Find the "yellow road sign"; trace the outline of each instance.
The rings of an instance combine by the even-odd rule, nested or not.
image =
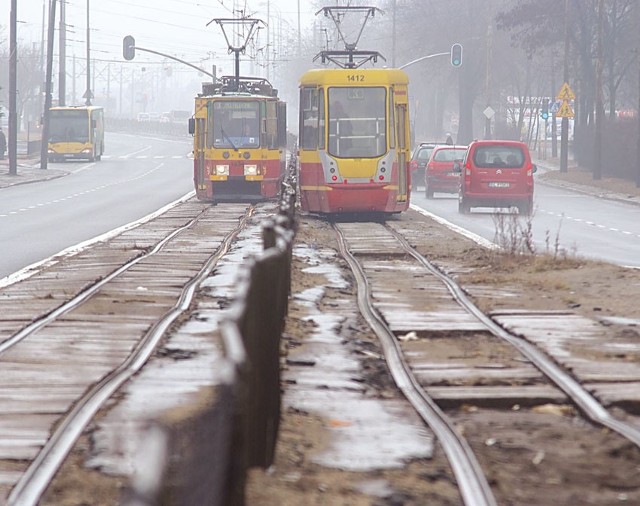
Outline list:
[[[556,117],[565,118],[563,117],[569,118],[573,118],[574,116],[574,112],[572,108],[569,104],[568,100],[563,100],[563,101],[557,113],[556,112]]]
[[[568,83],[565,82],[558,93],[556,98],[559,100],[563,100],[565,101],[570,100],[574,100],[575,99],[575,95],[573,91],[568,84]]]

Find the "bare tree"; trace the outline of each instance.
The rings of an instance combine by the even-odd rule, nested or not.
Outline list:
[[[26,127],[26,122],[30,119],[38,119],[42,111],[37,111],[39,89],[44,79],[43,74],[39,67],[40,57],[39,49],[35,47],[24,44],[20,44],[18,48],[17,79],[17,90],[16,111],[18,118],[23,118],[23,123],[18,125],[20,129]],[[0,72],[0,104],[7,100],[8,72]],[[8,49],[1,45],[0,50],[0,69],[9,69],[9,58]]]

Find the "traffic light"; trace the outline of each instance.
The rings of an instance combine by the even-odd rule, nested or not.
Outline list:
[[[135,40],[133,36],[128,35],[123,38],[123,56],[125,60],[130,60],[134,59],[135,55]]]
[[[543,120],[547,120],[549,117],[549,99],[543,99],[541,112],[540,115]]]
[[[460,67],[462,64],[462,45],[458,43],[454,43],[451,48],[451,65],[454,67]]]

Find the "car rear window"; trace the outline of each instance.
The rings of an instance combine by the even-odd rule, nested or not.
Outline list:
[[[498,145],[494,146],[481,146],[477,147],[474,153],[473,160],[475,166],[483,168],[490,168],[513,167],[518,168],[523,166],[525,158],[524,154],[521,148],[516,146],[503,146]]]
[[[452,162],[456,160],[463,160],[466,153],[466,148],[462,149],[453,149],[440,149],[435,152],[433,156],[433,161],[444,162]]]
[[[428,148],[423,148],[418,151],[417,155],[417,159],[423,161],[428,160],[433,150],[433,146]]]

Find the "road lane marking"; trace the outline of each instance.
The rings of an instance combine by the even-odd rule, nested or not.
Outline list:
[[[60,203],[90,194],[102,190],[112,187],[132,182],[144,178],[158,170],[164,166],[164,163],[159,163],[154,167],[141,174],[138,176],[125,179],[108,184],[102,185],[88,189],[82,192],[78,192],[64,197],[49,201],[38,203],[27,207],[5,212],[8,214],[0,214],[0,218],[4,218],[41,207]]]

